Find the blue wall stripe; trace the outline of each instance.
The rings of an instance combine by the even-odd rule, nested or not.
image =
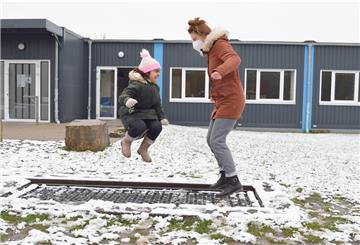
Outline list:
[[[304,66],[303,85],[303,94],[302,113],[302,130],[304,133],[307,129],[306,120],[306,114],[307,96],[307,80],[308,74],[307,76],[308,70],[308,46],[304,46]]]
[[[309,102],[310,110],[308,123],[309,123],[307,130],[308,128],[308,130],[312,128],[312,107],[313,109],[312,103],[313,97],[313,93],[314,85],[313,87],[314,63],[314,47],[312,44],[310,47],[310,82],[310,87]]]
[[[157,83],[160,88],[160,95],[162,102],[163,100],[163,80],[163,74],[164,70],[163,63],[163,51],[164,47],[163,43],[154,43],[154,58],[160,63],[161,67],[160,75],[158,79]]]

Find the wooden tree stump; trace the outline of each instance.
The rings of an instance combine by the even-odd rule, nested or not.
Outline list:
[[[66,131],[65,142],[67,150],[78,151],[84,151],[88,150],[93,151],[101,151],[105,149],[110,143],[109,139],[108,130],[106,123],[99,120],[74,120],[66,126]]]

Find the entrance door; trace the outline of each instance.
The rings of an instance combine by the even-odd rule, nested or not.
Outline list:
[[[118,68],[118,95],[120,95],[124,89],[128,86],[129,82],[129,72],[135,68],[136,67],[122,67]]]
[[[96,117],[100,119],[116,119],[117,103],[116,105],[117,99],[117,67],[97,67],[96,84],[96,89],[97,93],[96,100]]]
[[[10,121],[49,121],[49,74],[49,61],[4,61],[5,68],[4,91],[5,94],[4,99],[4,106],[5,120]]]

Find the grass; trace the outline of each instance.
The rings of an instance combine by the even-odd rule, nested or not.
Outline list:
[[[212,224],[212,221],[210,220],[199,220],[196,225],[195,230],[197,232],[201,234],[202,234],[206,233],[205,234],[209,233],[211,224]]]
[[[11,237],[10,234],[6,233],[0,233],[0,242],[5,242],[6,241]]]
[[[269,226],[264,224],[260,224],[252,222],[251,222],[247,224],[247,232],[253,235],[258,239],[257,243],[263,244],[264,241],[266,245],[267,244],[286,244],[286,240],[283,240],[284,237],[291,237],[294,233],[298,232],[296,228],[290,229],[284,229],[283,228],[282,233],[277,232],[272,228]]]
[[[214,240],[219,240],[221,244],[222,243],[223,245],[223,243],[227,243],[234,242],[234,239],[230,237],[228,237],[219,233],[213,233],[215,234],[210,234],[210,238]]]
[[[348,201],[340,196],[335,197],[331,199],[333,201],[326,201],[321,197],[320,193],[316,192],[312,193],[303,200],[296,198],[291,199],[295,204],[306,210],[309,216],[312,220],[309,222],[302,222],[303,227],[313,231],[324,231],[328,230],[334,232],[338,232],[340,231],[337,226],[339,224],[345,224],[352,223],[351,221],[343,217],[339,216],[339,211],[342,211],[344,209],[341,205],[339,206],[337,202],[345,203]],[[300,230],[300,234],[303,236],[304,240],[307,244],[324,243],[325,241],[319,237],[315,235],[311,234],[306,234]],[[290,231],[283,231],[283,235],[292,235]],[[297,193],[301,191],[297,189]]]
[[[320,210],[325,212],[327,213],[331,213],[331,203],[325,202],[324,200],[319,193],[315,192],[313,193],[312,193],[307,197],[303,200],[298,198],[293,198],[292,200],[294,204],[303,208],[309,208],[313,210],[318,211]],[[297,188],[296,191],[300,193],[302,190],[301,188]]]
[[[71,232],[77,230],[81,230],[83,229],[89,224],[90,220],[85,220],[85,222],[79,225],[75,225],[68,228],[69,231]]]
[[[168,222],[170,223],[168,227],[170,231],[177,230],[181,230],[190,231],[194,229],[197,232],[201,234],[205,234],[209,233],[212,222],[211,220],[203,220],[197,217],[191,216],[190,217],[186,217],[182,220],[178,220],[178,219],[173,218]]]
[[[315,192],[311,194],[310,193],[309,199],[308,197],[309,201],[318,202],[323,202],[323,199],[320,194],[321,193]]]
[[[74,216],[67,219],[65,220],[68,221],[73,222],[78,220],[84,217],[80,215],[76,215],[78,216]]]
[[[0,216],[1,219],[10,224],[16,225],[20,223],[24,222],[27,224],[47,220],[49,220],[49,215],[47,214],[31,214],[24,216],[23,216],[16,214],[11,214],[10,211],[1,211]]]
[[[312,213],[309,213],[311,217],[315,217],[319,221],[315,222],[307,222],[303,223],[303,226],[309,229],[319,231],[326,229],[330,230],[331,231],[339,231],[337,227],[337,224],[344,224],[351,223],[348,219],[341,217],[332,215],[330,216],[323,216],[318,213],[314,212],[310,212]]]
[[[155,227],[159,222],[160,221],[154,220],[153,221],[151,227],[151,228],[155,228]]]
[[[311,244],[318,244],[323,242],[323,238],[322,240],[320,237],[313,235],[308,234],[304,234],[302,235],[306,238],[306,242],[310,243]]]
[[[323,228],[322,225],[317,222],[305,222],[303,223],[302,223],[304,227],[308,228],[309,229],[319,231]]]
[[[290,184],[280,183],[280,185],[285,187],[288,188],[292,186]]]
[[[130,239],[130,243],[136,243],[139,238],[134,236],[135,235],[133,235],[129,236]]]
[[[309,217],[316,218],[321,217],[320,213],[315,211],[310,211],[307,213],[311,216]]]
[[[290,238],[288,237],[293,237],[293,235],[299,232],[299,229],[297,228],[290,227],[288,228],[284,228],[282,229],[282,233],[285,237]]]
[[[29,227],[46,233],[48,233],[47,229],[51,226],[48,225],[38,224],[33,224]]]
[[[183,230],[188,231],[192,230],[193,224],[195,223],[196,219],[197,218],[190,216],[192,217],[187,217],[182,220],[178,220],[174,218],[173,218],[168,222],[170,223],[168,227],[170,231],[177,230]]]
[[[299,206],[304,207],[305,203],[305,200],[301,200],[297,198],[293,198],[292,200],[294,204],[298,205]]]
[[[116,215],[115,217],[108,220],[106,225],[107,227],[121,223],[120,224],[123,226],[130,226],[137,223],[136,221],[129,220],[125,219],[120,215]]]
[[[339,231],[337,227],[335,226],[338,224],[344,224],[351,223],[350,221],[345,218],[337,216],[327,216],[322,218],[323,226],[323,227],[332,231]]]
[[[264,238],[267,233],[275,234],[275,230],[273,229],[269,226],[262,224],[258,224],[251,222],[247,224],[247,228],[248,232],[256,237],[260,238]]]
[[[25,223],[24,227],[16,231],[11,229],[8,229],[6,234],[1,234],[0,237],[0,241],[3,242],[11,240],[14,236],[17,237],[26,237],[31,229],[35,229],[43,232],[48,233],[47,229],[51,226],[47,225],[45,225],[38,222],[41,222],[47,220],[51,217],[47,214],[30,214],[23,216],[17,213],[9,211],[10,210],[4,210],[0,212],[0,218],[10,225],[16,226],[21,223]]]

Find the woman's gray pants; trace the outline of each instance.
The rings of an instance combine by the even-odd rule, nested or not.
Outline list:
[[[207,142],[217,161],[220,171],[225,171],[225,177],[231,177],[236,175],[236,171],[234,162],[230,151],[226,143],[226,138],[229,133],[234,127],[237,121],[238,120],[226,119],[211,119],[209,127],[207,137]]]

